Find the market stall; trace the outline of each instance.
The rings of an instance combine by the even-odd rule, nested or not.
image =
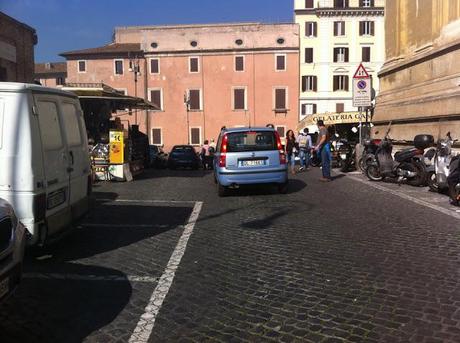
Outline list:
[[[73,92],[79,97],[85,120],[90,148],[92,165],[95,178],[99,180],[107,180],[130,181],[132,177],[142,172],[147,161],[149,143],[148,136],[140,132],[137,125],[131,125],[127,119],[135,110],[154,110],[158,109],[155,105],[140,98],[128,96],[102,83],[73,83],[66,84],[63,90]]]

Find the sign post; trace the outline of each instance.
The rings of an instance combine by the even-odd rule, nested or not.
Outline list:
[[[362,146],[362,116],[363,108],[371,107],[372,93],[371,80],[369,75],[362,63],[361,63],[357,69],[353,77],[353,106],[358,107],[359,111],[359,120],[360,124],[359,133],[359,141]]]

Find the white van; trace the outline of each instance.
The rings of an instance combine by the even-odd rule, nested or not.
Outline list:
[[[73,220],[85,214],[88,209],[88,197],[91,191],[90,164],[84,119],[78,98],[73,94],[56,89],[30,84],[0,82],[0,196],[12,204],[18,216],[31,235],[30,244],[43,244],[64,232],[71,224]]]

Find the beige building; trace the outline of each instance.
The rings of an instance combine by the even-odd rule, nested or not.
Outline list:
[[[379,88],[377,74],[384,62],[385,51],[384,14],[384,0],[295,0],[295,21],[300,27],[300,92],[299,111],[303,126],[314,123],[312,119],[320,117],[326,119],[328,124],[337,124],[357,121],[356,109],[352,105],[352,78],[361,61],[372,77],[374,89],[378,92]]]
[[[53,87],[64,86],[67,75],[67,66],[66,62],[54,62],[52,63],[39,63],[35,64],[35,80],[44,86],[49,87]]]
[[[62,53],[67,60],[68,83],[102,82],[126,94],[143,97],[157,105],[161,110],[137,113],[131,116],[125,115],[121,119],[140,126],[141,131],[148,133],[151,144],[164,145],[167,151],[174,145],[190,143],[198,147],[207,139],[217,139],[221,127],[256,126],[275,125],[283,137],[287,129],[295,129],[298,123],[299,73],[299,33],[297,24],[282,24],[239,23],[233,24],[128,27],[116,28],[113,43],[102,47]]]
[[[436,138],[451,130],[453,138],[460,138],[460,0],[393,0],[386,3],[386,51],[387,59],[383,68],[379,75],[381,84],[381,92],[378,98],[374,118],[374,134],[381,138],[391,120],[391,138],[411,141],[416,134],[423,133],[433,134]]]
[[[13,82],[33,82],[34,78],[34,47],[38,41],[35,29],[1,12],[0,13],[0,81]]]

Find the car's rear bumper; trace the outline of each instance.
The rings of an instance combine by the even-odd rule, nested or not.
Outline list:
[[[287,182],[288,178],[287,168],[283,168],[273,171],[248,171],[244,172],[220,171],[217,172],[217,179],[220,185],[225,186],[238,185],[255,184],[276,183],[281,184]]]

